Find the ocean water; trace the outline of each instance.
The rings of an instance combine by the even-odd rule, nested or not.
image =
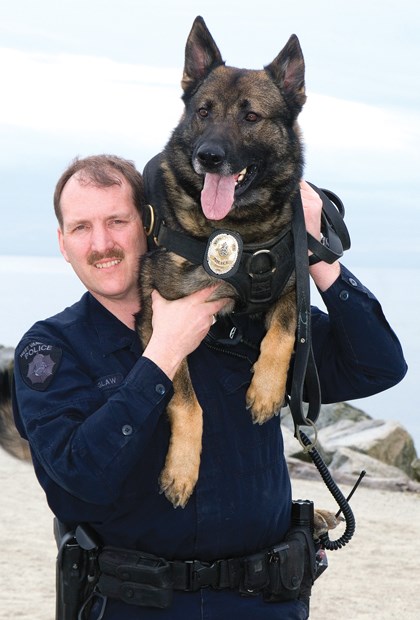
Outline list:
[[[408,374],[400,384],[385,392],[366,399],[351,401],[353,405],[359,407],[374,418],[398,420],[413,437],[418,453],[420,449],[420,413],[417,398],[420,379],[420,333],[417,316],[420,305],[420,268],[395,267],[355,268],[346,261],[347,265],[359,278],[379,299],[388,320],[401,341],[409,368]],[[0,316],[0,344],[14,347],[27,329],[36,321],[54,314],[76,301],[84,293],[84,288],[67,263],[60,257],[1,256],[0,265],[0,287],[1,293]],[[322,304],[314,291],[312,299],[314,304]]]
[[[396,386],[379,394],[350,402],[354,406],[363,410],[374,418],[399,421],[411,435],[415,443],[418,455],[420,456],[420,411],[418,399],[420,383],[420,331],[417,318],[420,306],[420,267],[409,267],[393,268],[388,266],[371,268],[354,267],[346,260],[346,266],[373,292],[380,302],[385,315],[388,321],[400,340],[408,366],[408,371],[404,379]],[[317,293],[312,291],[312,301],[315,305],[319,298]]]

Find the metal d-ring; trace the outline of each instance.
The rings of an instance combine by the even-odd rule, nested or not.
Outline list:
[[[144,228],[146,236],[149,236],[152,232],[154,228],[155,220],[155,216],[153,207],[149,204],[148,204],[144,207],[149,209],[150,217],[150,221],[149,226],[144,225]]]
[[[262,249],[253,253],[250,259],[250,266],[249,275],[252,279],[255,275],[251,270],[252,266],[252,262],[255,257],[262,254],[266,254],[269,256],[271,263],[271,268],[265,272],[263,273],[267,273],[269,271],[273,274],[276,270],[276,264],[272,253],[270,249]]]

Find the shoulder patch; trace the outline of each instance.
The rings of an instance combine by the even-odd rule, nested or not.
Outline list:
[[[58,347],[38,341],[34,341],[27,345],[19,355],[19,368],[23,381],[31,388],[40,391],[46,390],[50,384],[59,366],[62,355],[62,350]]]

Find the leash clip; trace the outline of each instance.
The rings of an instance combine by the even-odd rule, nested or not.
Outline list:
[[[307,445],[303,442],[299,428],[299,425],[295,425],[295,436],[299,442],[305,454],[310,453],[312,449],[316,448],[318,437],[318,433],[316,425],[310,418],[306,418],[307,425],[311,426],[314,431],[315,435],[313,440]]]

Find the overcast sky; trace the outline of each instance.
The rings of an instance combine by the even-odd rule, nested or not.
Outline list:
[[[413,411],[418,394],[420,349],[417,323],[411,319],[419,304],[420,244],[419,240],[420,214],[418,191],[420,163],[420,11],[418,0],[243,0],[239,2],[219,0],[201,4],[191,0],[99,0],[4,0],[0,5],[0,255],[58,256],[52,201],[54,184],[72,158],[102,152],[115,153],[134,160],[140,170],[163,146],[181,114],[180,85],[186,39],[196,14],[202,14],[228,65],[258,69],[272,61],[293,32],[298,35],[305,58],[308,99],[301,117],[306,147],[306,179],[338,192],[346,204],[346,217],[353,245],[343,261],[373,287],[403,343],[411,372],[400,386],[359,405],[378,417],[402,416],[420,443],[420,423]],[[17,262],[4,260],[0,262],[0,277],[3,287],[0,323],[6,330],[0,341],[13,344],[9,328],[15,322],[19,334],[44,313],[53,314],[52,308],[38,309],[41,300],[52,304],[56,292],[57,311],[77,297],[68,287],[69,300],[62,300],[49,273],[37,273],[37,261],[18,260],[20,272],[10,276]]]
[[[405,250],[410,247],[410,259],[419,260],[414,247],[419,210],[415,202],[419,165],[420,105],[420,10],[416,1],[338,0],[296,1],[266,0],[234,2],[217,0],[201,5],[189,0],[142,2],[138,0],[101,1],[91,0],[16,0],[0,4],[0,56],[2,95],[0,99],[0,206],[2,213],[0,233],[0,254],[57,255],[51,195],[58,176],[74,156],[110,151],[134,160],[139,168],[164,145],[181,112],[180,87],[185,42],[196,14],[203,16],[228,65],[258,68],[271,62],[293,32],[298,35],[305,56],[308,100],[301,118],[306,144],[306,177],[341,194],[347,205],[348,221],[359,241],[354,257],[376,256],[371,250],[372,227],[380,227],[374,241],[379,252],[385,252],[392,235],[405,235]]]

